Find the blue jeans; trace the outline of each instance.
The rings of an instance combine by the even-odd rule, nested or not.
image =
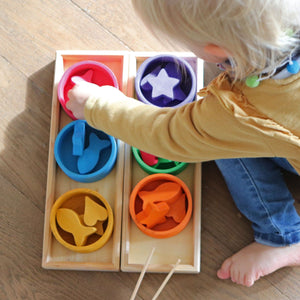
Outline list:
[[[223,175],[232,196],[237,207],[243,215],[251,221],[254,232],[255,241],[270,246],[286,246],[300,242],[300,218],[294,206],[294,200],[283,178],[282,172],[282,168],[295,174],[299,175],[286,159],[282,158],[243,158],[239,159],[228,159],[216,160],[217,165]]]

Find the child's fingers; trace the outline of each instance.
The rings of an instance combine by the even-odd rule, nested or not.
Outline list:
[[[75,85],[79,84],[83,82],[87,82],[81,77],[79,76],[73,76],[71,79],[71,80]]]

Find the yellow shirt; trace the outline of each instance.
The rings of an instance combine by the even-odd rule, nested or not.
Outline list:
[[[85,118],[90,125],[111,135],[139,149],[161,157],[183,162],[200,162],[224,158],[257,157],[286,157],[300,175],[300,73],[285,79],[279,80],[270,79],[261,82],[257,88],[249,88],[242,81],[233,85],[227,73],[222,73],[207,86],[198,93],[202,99],[178,108],[163,108],[144,104],[139,101],[125,96],[118,90],[112,87],[107,86],[99,88],[99,94],[89,98],[85,106]]]

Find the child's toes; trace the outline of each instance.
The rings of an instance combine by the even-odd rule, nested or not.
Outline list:
[[[229,279],[231,277],[230,273],[231,265],[232,263],[230,258],[228,259],[226,259],[219,270],[218,270],[217,274],[218,278],[223,279]]]
[[[253,285],[255,280],[253,278],[246,276],[245,277],[243,282],[243,286],[244,285],[248,287],[252,286]]]

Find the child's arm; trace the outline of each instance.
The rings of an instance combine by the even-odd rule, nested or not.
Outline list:
[[[215,96],[209,95],[204,99],[186,105],[178,108],[162,108],[146,104],[126,96],[116,88],[109,86],[99,87],[85,83],[81,83],[69,92],[68,108],[78,117],[85,118],[90,125],[111,135],[139,149],[158,156],[176,161],[189,162],[206,161],[220,158],[262,156],[273,156],[265,140],[265,136],[256,129],[240,123],[221,103]]]

